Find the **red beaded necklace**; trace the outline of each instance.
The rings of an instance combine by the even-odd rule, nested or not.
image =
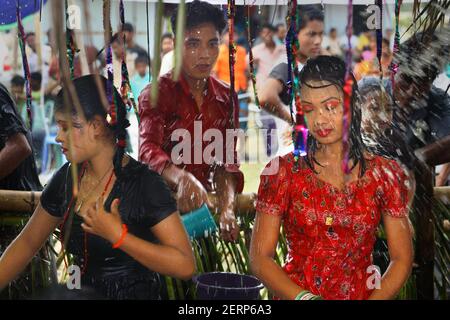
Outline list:
[[[70,213],[74,209],[73,207],[76,198],[72,195],[71,199],[64,215],[63,221],[60,226],[60,230],[61,230],[59,239],[61,243],[61,253],[63,253],[65,249],[64,232],[64,228]],[[81,275],[85,274],[86,268],[87,270],[88,260],[87,237],[88,234],[84,230],[84,237],[83,264],[81,270]],[[78,189],[80,190],[81,185],[81,181],[86,172],[87,166],[87,162],[82,163],[82,168],[78,180]],[[112,170],[104,189],[100,197],[104,197],[109,186],[112,180],[114,174],[114,170]],[[66,268],[68,267],[68,263],[65,254],[64,259]]]

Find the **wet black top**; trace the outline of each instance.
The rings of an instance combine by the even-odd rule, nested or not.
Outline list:
[[[8,139],[18,133],[24,134],[31,148],[32,148],[32,140],[31,135],[18,113],[14,101],[4,86],[0,84],[0,151],[4,148]],[[19,165],[12,173],[0,180],[0,189],[31,191],[29,190],[40,191],[42,188],[38,176],[33,153],[23,161]]]
[[[116,198],[120,199],[119,210],[123,223],[127,224],[130,233],[149,242],[158,243],[150,228],[154,226],[177,210],[176,203],[162,177],[142,163],[130,158],[129,162],[122,170],[120,175],[114,184],[105,204],[105,210],[109,212],[112,201]],[[81,282],[85,285],[92,286],[100,293],[110,299],[160,299],[160,279],[158,274],[148,269],[119,249],[113,249],[108,241],[98,236],[89,234],[87,240],[88,259],[86,274],[82,276]],[[63,218],[71,199],[72,189],[72,179],[70,165],[67,163],[57,171],[43,191],[41,198],[41,205],[51,215]],[[67,247],[67,251],[73,255],[78,266],[82,267],[84,258],[84,232],[81,226],[82,218],[75,213]]]

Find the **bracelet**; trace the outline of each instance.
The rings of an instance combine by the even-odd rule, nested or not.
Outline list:
[[[128,229],[126,224],[122,224],[122,230],[120,238],[116,243],[112,245],[112,248],[116,249],[119,248],[122,244],[128,232]]]
[[[295,300],[322,300],[320,296],[312,294],[310,291],[306,290],[302,290],[295,298]]]

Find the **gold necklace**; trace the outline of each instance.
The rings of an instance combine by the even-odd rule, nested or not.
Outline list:
[[[111,169],[108,169],[103,176],[97,183],[90,193],[89,193],[81,199],[77,208],[75,212],[78,213],[79,213],[82,206],[84,202],[90,194],[91,196],[94,190],[95,191],[99,186],[110,170]],[[112,165],[111,167],[113,167]]]

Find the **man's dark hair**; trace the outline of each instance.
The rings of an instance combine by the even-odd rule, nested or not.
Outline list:
[[[332,27],[329,32],[332,33],[332,32],[336,32],[338,30],[334,27]]]
[[[164,33],[161,37],[161,42],[164,42],[162,41],[168,38],[171,39],[174,39],[174,37],[172,33],[168,32],[166,33]]]
[[[22,76],[18,75],[14,75],[11,80],[11,85],[14,86],[24,86],[25,84],[25,80]]]
[[[204,23],[209,23],[213,24],[217,31],[221,34],[226,25],[223,12],[217,7],[209,3],[204,1],[194,0],[193,2],[186,4],[186,30],[192,29],[192,28]],[[172,29],[175,33],[176,31],[177,10],[175,10],[171,17],[171,21]]]
[[[134,32],[134,28],[132,24],[127,22],[126,24],[125,22],[122,28],[122,31],[132,32],[132,33]]]
[[[308,23],[308,22],[313,21],[318,21],[323,22],[324,20],[324,15],[322,10],[318,7],[315,5],[306,5],[302,6],[298,6],[298,10],[297,8],[298,13],[297,28],[297,33],[304,29]]]

